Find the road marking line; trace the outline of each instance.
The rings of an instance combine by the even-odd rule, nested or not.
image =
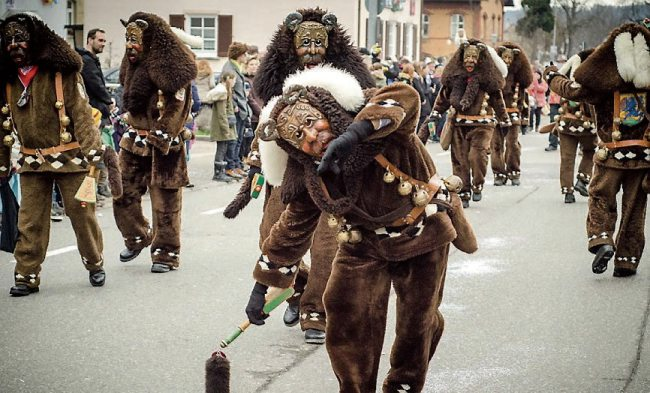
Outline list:
[[[47,252],[45,258],[70,252],[77,250],[77,246],[75,245],[73,246],[69,246]],[[9,261],[12,263],[16,263],[16,259]]]
[[[214,209],[205,211],[200,213],[202,215],[212,215],[216,214],[223,213],[225,209],[225,207],[221,207],[221,208]]]

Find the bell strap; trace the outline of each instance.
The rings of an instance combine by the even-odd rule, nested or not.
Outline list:
[[[509,113],[519,113],[519,109],[518,108],[514,108],[510,107],[511,108],[506,108],[506,112]]]
[[[33,155],[49,155],[63,152],[75,149],[80,147],[79,142],[76,141],[51,147],[47,148],[43,148],[35,149],[29,148],[22,146],[20,148],[20,152],[24,154]]]
[[[490,120],[494,118],[494,116],[490,116],[472,115],[468,115],[456,114],[455,118],[457,119],[466,120],[476,120],[474,121],[483,120]]]
[[[622,148],[627,147],[643,147],[650,148],[650,141],[642,140],[624,140],[620,141],[615,141],[607,143],[601,142],[598,147],[605,147],[610,150]]]

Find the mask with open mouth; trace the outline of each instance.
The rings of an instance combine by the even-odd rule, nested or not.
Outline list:
[[[30,34],[27,27],[17,22],[12,21],[6,25],[2,33],[2,37],[4,48],[8,53],[15,65],[19,67],[23,67],[30,64],[30,54],[29,50]]]
[[[143,38],[144,32],[148,27],[148,22],[138,19],[127,24],[126,22],[122,21],[123,24],[126,28],[126,32],[125,36],[126,40],[126,51],[128,60],[132,63],[135,63],[139,61],[142,55],[143,49]]]
[[[285,26],[294,33],[294,46],[302,68],[312,68],[324,61],[329,42],[328,34],[337,23],[336,17],[332,14],[323,15],[322,22],[312,21],[302,21],[302,14],[295,12],[288,15],[285,21]]]
[[[473,72],[477,65],[479,58],[481,50],[477,45],[468,45],[464,48],[463,55],[463,65],[468,72]]]

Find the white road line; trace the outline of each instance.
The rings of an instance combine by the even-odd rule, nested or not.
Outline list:
[[[70,252],[75,251],[78,249],[76,245],[72,246],[69,246],[47,252],[45,258],[66,253]],[[16,263],[16,259],[9,261],[12,263]]]
[[[212,215],[216,214],[223,213],[225,209],[225,207],[220,207],[222,208],[213,209],[205,211],[200,213],[202,215]]]

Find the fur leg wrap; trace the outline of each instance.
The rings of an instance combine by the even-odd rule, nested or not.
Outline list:
[[[216,351],[207,361],[205,366],[206,374],[205,393],[230,393],[230,364],[224,353],[220,351]]]
[[[123,193],[122,182],[122,178],[117,153],[111,148],[107,148],[104,154],[104,162],[108,170],[108,179],[112,196],[115,198],[120,198]]]
[[[224,210],[223,214],[226,218],[233,219],[245,208],[252,199],[251,194],[251,180],[245,179],[239,191],[235,197]]]

